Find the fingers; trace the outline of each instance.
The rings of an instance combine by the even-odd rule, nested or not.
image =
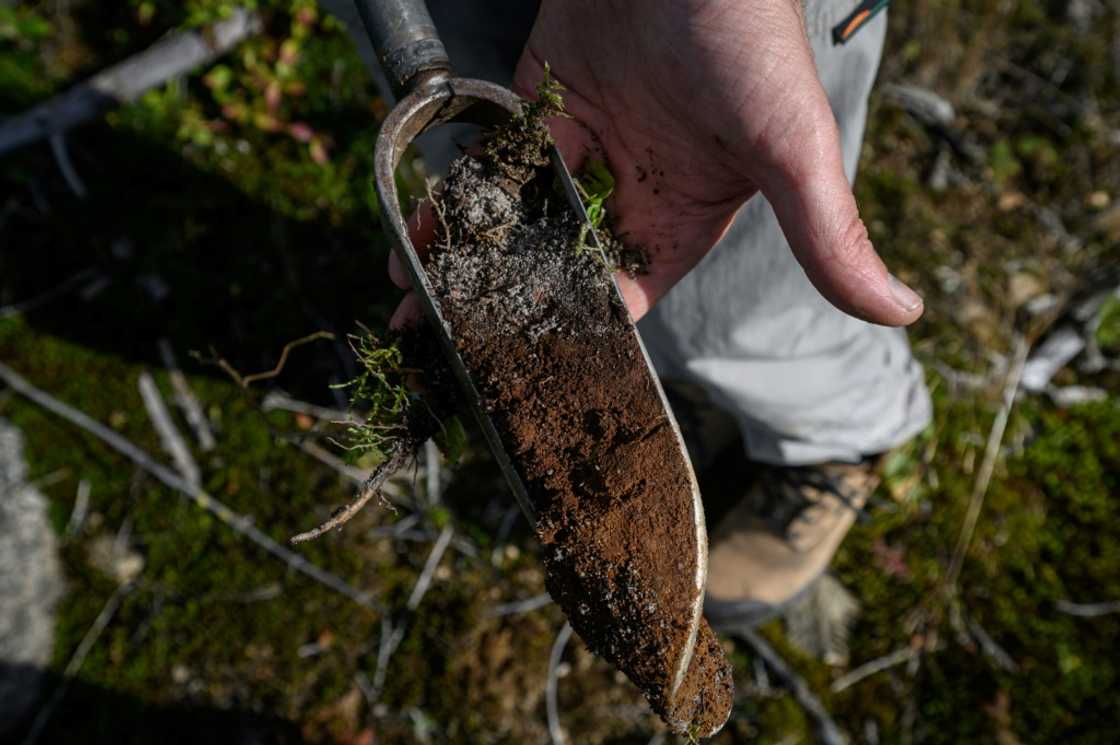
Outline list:
[[[826,100],[818,105],[817,116],[806,119],[814,124],[802,131],[786,134],[801,146],[785,151],[775,164],[774,173],[762,181],[762,189],[772,206],[796,257],[817,289],[839,309],[869,322],[890,326],[902,326],[914,322],[923,312],[923,302],[916,293],[891,275],[871,244],[844,171],[838,133]]]
[[[418,254],[422,256],[427,252],[428,247],[435,237],[434,213],[431,203],[426,200],[420,203],[416,210],[408,219],[409,234],[413,245]],[[391,251],[388,262],[388,269],[389,275],[394,284],[403,289],[411,289],[411,280],[395,250]]]
[[[419,322],[422,317],[422,310],[419,298],[415,292],[410,291],[405,296],[397,307],[390,320],[389,327],[393,330],[399,330]]]

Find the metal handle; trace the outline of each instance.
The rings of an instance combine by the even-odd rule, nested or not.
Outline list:
[[[418,83],[431,77],[430,73],[449,73],[450,61],[426,6],[424,0],[355,0],[356,6],[372,42],[383,70],[395,94],[399,98],[410,92]]]

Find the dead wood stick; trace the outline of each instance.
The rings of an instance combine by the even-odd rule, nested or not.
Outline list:
[[[4,306],[0,306],[0,319],[15,317],[37,308],[68,292],[81,283],[96,276],[96,268],[88,267],[70,276],[54,287],[38,295],[19,302]]]
[[[58,400],[34,386],[1,362],[0,378],[16,392],[91,434],[172,489],[178,492],[265,551],[282,560],[292,569],[364,607],[381,613],[385,609],[368,593],[357,590],[339,577],[319,567],[278,543],[258,529],[251,518],[234,512],[195,485],[191,484],[167,467],[154,460],[149,454],[115,432],[82,412]]]
[[[394,624],[388,614],[382,616],[381,627],[381,633],[374,677],[372,683],[372,690],[367,695],[367,699],[371,699],[375,703],[383,690],[390,660],[404,638],[407,624],[403,619],[399,624]]]
[[[438,448],[433,439],[428,439],[424,445],[424,461],[426,469],[426,475],[427,498],[430,506],[438,505],[441,495],[441,460]]]
[[[382,618],[378,652],[372,685],[368,691],[363,688],[363,692],[371,705],[376,702],[384,686],[390,661],[404,638],[410,621],[414,616],[430,586],[432,577],[450,542],[454,531],[449,524],[441,532],[411,593],[405,610],[396,622],[386,613]]]
[[[201,29],[170,34],[143,51],[103,71],[63,93],[0,125],[0,155],[42,139],[54,137],[103,114],[122,104],[133,101],[149,90],[215,60],[261,30],[262,24],[259,14],[242,9],[234,9],[228,18]]]
[[[287,438],[305,453],[321,463],[329,467],[347,480],[359,485],[364,484],[370,477],[370,471],[347,464],[343,460],[316,443],[301,437]],[[389,485],[385,484],[383,488],[383,492],[390,493]]]
[[[119,609],[126,595],[134,589],[135,583],[126,583],[118,588],[108,600],[82,639],[68,663],[60,680],[47,703],[39,710],[31,727],[23,741],[23,745],[34,745],[39,739],[54,713],[64,698],[71,681],[79,672],[87,656]]]
[[[418,608],[429,588],[435,571],[439,564],[453,536],[454,531],[451,525],[447,525],[441,531],[426,561],[423,569],[415,585],[407,603],[408,611],[414,611]]]
[[[1001,404],[990,430],[982,462],[976,478],[964,522],[946,574],[945,588],[949,596],[955,595],[965,556],[971,543],[997,461],[1008,422],[1021,381],[1030,346],[1024,338],[1020,336],[1015,341],[1012,364],[1004,385]]]
[[[564,652],[573,632],[570,623],[565,622],[557,635],[551,650],[548,667],[548,672],[546,688],[546,709],[549,735],[552,745],[566,745],[567,739],[560,725],[558,695],[558,671]]]
[[[64,179],[73,194],[80,199],[84,199],[87,194],[87,190],[70,157],[69,150],[63,133],[56,133],[50,136],[49,141],[55,160]]]
[[[840,693],[865,679],[891,668],[908,662],[916,657],[921,652],[921,648],[905,647],[861,665],[835,680],[830,686],[832,693]]]
[[[313,404],[295,399],[280,391],[271,391],[265,397],[262,403],[262,409],[266,411],[281,410],[299,414],[303,414],[335,423],[354,423],[358,421],[351,413],[340,409],[334,409]]]
[[[490,618],[496,618],[505,616],[526,614],[547,606],[553,602],[549,594],[545,593],[522,600],[496,605],[491,608],[486,612],[485,617]]]
[[[288,439],[308,455],[334,470],[349,481],[359,485],[364,485],[370,480],[372,472],[364,469],[349,465],[326,449],[312,441],[295,437]],[[394,475],[390,474],[379,488],[380,494],[387,497],[402,507],[408,506],[405,492],[399,485],[387,480]]]
[[[88,513],[89,501],[91,490],[91,483],[86,479],[80,479],[77,489],[74,506],[64,532],[64,536],[69,537],[77,534],[81,529],[85,522],[86,517]]]
[[[182,411],[197,440],[202,451],[207,453],[215,448],[216,442],[208,420],[197,397],[191,388],[184,374],[178,365],[174,352],[169,341],[165,338],[159,340],[158,345],[163,362],[168,371],[171,383],[175,391],[175,401]]]
[[[807,684],[785,661],[764,638],[752,629],[744,627],[733,633],[748,644],[752,649],[770,668],[792,695],[814,724],[819,741],[824,745],[844,745],[846,740],[826,709]]]
[[[174,423],[153,378],[146,372],[142,372],[138,379],[138,385],[144,405],[165,450],[171,457],[180,475],[191,485],[198,487],[201,483],[201,472],[189,449]]]
[[[1115,601],[1096,603],[1077,603],[1065,600],[1059,600],[1054,604],[1058,611],[1071,615],[1086,618],[1093,618],[1120,612],[1120,601]]]

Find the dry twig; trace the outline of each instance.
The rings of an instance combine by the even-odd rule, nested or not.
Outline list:
[[[426,475],[427,498],[430,506],[434,506],[439,503],[441,492],[441,459],[438,447],[432,439],[428,439],[424,445],[424,461],[426,469]]]
[[[303,414],[334,423],[354,423],[358,421],[351,413],[338,409],[333,409],[294,399],[279,391],[271,391],[266,395],[261,407],[265,411],[281,410],[299,414]]]
[[[450,542],[454,531],[450,526],[446,526],[442,531],[427,559],[425,566],[414,587],[407,604],[406,610],[395,624],[387,613],[382,617],[381,632],[374,676],[371,686],[363,687],[363,692],[371,706],[376,702],[384,686],[391,658],[403,640],[410,621],[419,607],[431,584],[432,577]]]
[[[77,489],[74,506],[64,532],[65,536],[70,537],[77,534],[81,529],[84,524],[88,512],[90,493],[91,495],[91,483],[86,479],[80,479]]]
[[[861,665],[835,680],[830,686],[832,693],[840,693],[865,679],[891,668],[909,662],[922,652],[921,648],[905,647]]]
[[[375,611],[383,611],[383,607],[368,593],[357,590],[337,576],[324,570],[278,543],[258,529],[251,518],[234,512],[198,487],[156,461],[147,453],[112,430],[80,411],[58,400],[34,386],[5,365],[0,362],[0,378],[16,392],[91,434],[172,489],[183,495],[225,524],[269,553],[285,562],[292,570],[300,573],[362,606]]]
[[[1086,618],[1093,618],[1120,612],[1120,601],[1114,601],[1088,604],[1076,603],[1064,600],[1059,600],[1054,604],[1058,611],[1071,615]]]
[[[91,266],[70,276],[54,287],[36,296],[23,301],[0,307],[0,319],[5,319],[22,315],[41,306],[70,291],[78,285],[96,275],[96,269]]]
[[[175,401],[181,409],[199,444],[200,449],[204,452],[212,451],[216,445],[215,439],[208,420],[197,397],[191,388],[184,374],[178,365],[172,347],[167,339],[160,339],[158,344],[161,356],[169,375],[172,386],[175,391]]]
[[[20,115],[11,118],[0,126],[0,155],[45,138],[54,138],[72,128],[98,117],[122,104],[136,100],[145,92],[220,57],[263,28],[259,14],[242,9],[234,9],[228,18],[201,29],[168,35],[144,51],[99,73],[86,81]]]
[[[573,632],[571,624],[566,622],[558,633],[551,650],[549,661],[546,689],[546,706],[549,734],[552,745],[566,745],[567,739],[564,734],[559,721],[558,686],[558,671],[564,652]]]
[[[963,562],[972,540],[999,454],[1003,438],[1020,384],[1030,346],[1022,336],[1016,338],[1013,356],[1013,362],[1004,385],[1001,406],[993,422],[987,442],[982,463],[975,481],[967,513],[946,575],[945,590],[949,596],[955,596]]]
[[[23,745],[33,745],[38,741],[54,712],[62,702],[71,681],[79,672],[87,656],[119,609],[126,595],[134,589],[135,583],[131,582],[120,586],[108,600],[86,633],[69,661],[59,682],[48,701],[38,713],[31,727],[23,741]]]
[[[532,612],[551,604],[552,600],[551,596],[545,593],[522,600],[497,605],[489,609],[485,615],[488,618],[495,618],[513,615],[520,615]]]
[[[277,377],[282,371],[292,350],[300,346],[323,339],[332,341],[337,337],[331,332],[321,330],[287,343],[283,348],[280,356],[275,366],[270,370],[247,375],[243,375],[224,358],[215,355],[208,359],[198,356],[199,361],[205,364],[212,364],[217,366],[227,373],[240,387],[246,388],[253,383]]]
[[[792,695],[813,722],[820,742],[824,745],[844,745],[846,739],[841,732],[821,702],[812,692],[807,684],[785,661],[762,636],[752,629],[742,628],[733,633],[748,644],[757,655],[761,657]]]
[[[175,425],[158,389],[153,379],[146,371],[139,375],[138,384],[142,400],[164,448],[171,457],[180,475],[192,486],[201,485],[201,472],[190,451]]]
[[[418,608],[429,588],[435,571],[439,564],[453,536],[454,531],[451,525],[447,525],[441,531],[426,561],[422,572],[415,585],[407,603],[408,611],[414,611]]]

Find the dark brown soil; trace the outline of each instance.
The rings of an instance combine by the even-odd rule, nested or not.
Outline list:
[[[728,716],[733,692],[731,670],[713,633],[702,620],[691,666],[675,693],[673,674],[688,643],[698,590],[694,576],[697,541],[692,525],[692,490],[686,466],[676,457],[678,444],[604,264],[588,250],[578,250],[580,228],[554,184],[536,122],[517,120],[513,130],[495,135],[518,143],[519,148],[490,144],[478,158],[465,157],[454,163],[437,199],[437,239],[426,264],[429,276],[464,361],[539,513],[536,528],[543,546],[548,588],[588,646],[627,674],[675,731],[706,735],[720,728]]]

